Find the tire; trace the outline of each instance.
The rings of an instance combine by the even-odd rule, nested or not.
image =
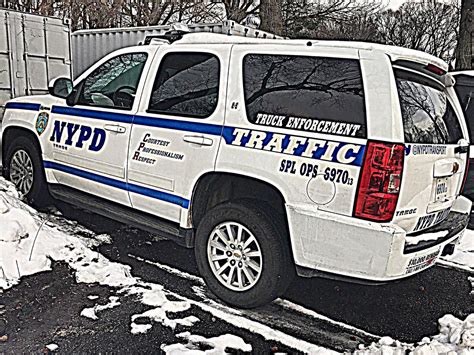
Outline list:
[[[279,224],[273,222],[277,214],[251,201],[244,200],[233,202],[226,202],[215,207],[208,212],[199,224],[196,234],[195,245],[195,254],[199,270],[210,290],[226,303],[242,308],[253,308],[267,304],[284,293],[295,276],[295,269],[290,252],[290,247],[286,229]],[[239,229],[241,233],[241,242],[236,241]],[[230,232],[234,238],[228,238]],[[228,241],[224,243],[227,235]]]
[[[3,171],[4,178],[11,181],[22,194],[28,203],[38,206],[43,206],[50,200],[42,160],[37,145],[28,138],[24,136],[20,136],[14,140],[6,150],[5,165]],[[24,177],[22,181],[19,181],[19,175]],[[31,183],[26,182],[30,179]]]

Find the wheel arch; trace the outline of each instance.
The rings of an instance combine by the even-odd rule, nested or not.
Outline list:
[[[193,227],[197,228],[199,224],[206,212],[220,203],[242,199],[252,200],[258,202],[262,202],[273,208],[282,218],[289,236],[288,220],[285,206],[286,200],[281,190],[269,182],[259,179],[239,174],[223,172],[210,172],[201,176],[194,185],[193,192],[190,203],[190,211],[189,218]]]
[[[16,138],[22,136],[31,140],[35,145],[38,149],[40,158],[42,161],[42,156],[41,145],[37,136],[34,132],[27,128],[15,126],[8,126],[3,130],[2,137],[2,164],[5,168],[5,162],[7,150],[12,141]]]

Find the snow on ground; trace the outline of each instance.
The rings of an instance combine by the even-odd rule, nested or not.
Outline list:
[[[197,335],[192,335],[188,332],[177,334],[177,337],[186,340],[188,344],[181,344],[181,343],[163,346],[161,348],[165,353],[169,355],[192,354],[207,354],[211,355],[224,354],[232,350],[232,354],[238,351],[249,352],[253,351],[251,345],[246,343],[240,338],[233,335],[227,334],[219,336],[220,337],[207,338]],[[208,348],[211,347],[211,350],[207,350],[201,351],[200,348]]]
[[[74,223],[64,225],[62,219],[60,226],[58,217],[41,214],[19,200],[19,195],[11,184],[0,177],[0,290],[9,288],[20,282],[21,277],[44,271],[50,270],[52,261],[64,261],[74,270],[77,282],[94,283],[115,288],[117,295],[137,296],[143,304],[152,307],[143,313],[131,316],[130,330],[134,335],[149,331],[156,322],[173,329],[179,324],[188,328],[200,321],[195,315],[179,319],[175,314],[189,309],[193,305],[234,326],[262,335],[266,340],[283,341],[301,352],[309,351],[313,354],[330,354],[334,352],[272,329],[260,323],[247,319],[243,316],[231,316],[204,303],[194,301],[166,290],[162,285],[145,282],[131,275],[131,269],[128,265],[112,262],[94,250],[98,245],[110,241],[109,237],[101,235],[97,236]],[[186,333],[181,336],[186,345],[173,344],[165,351],[175,355],[187,349],[187,353],[196,353],[196,344],[207,344],[205,352],[198,353],[214,354],[221,353],[223,341],[230,339],[236,348],[251,351],[248,344],[234,335],[226,334],[210,339]],[[80,315],[93,319],[99,319],[98,313],[119,305],[118,297],[112,296],[107,304],[83,309]],[[139,318],[140,324],[135,323]]]
[[[367,347],[360,345],[358,350],[355,351],[354,355],[400,355],[410,353],[414,355],[432,355],[437,354],[456,355],[469,355],[474,353],[474,314],[469,315],[464,321],[457,318],[452,315],[448,314],[438,320],[440,333],[430,338],[424,337],[417,345],[409,344],[404,344],[389,337],[382,337],[377,343],[373,343]]]
[[[109,298],[110,302],[104,305],[97,304],[93,307],[88,308],[84,308],[81,312],[80,315],[91,319],[93,320],[97,320],[98,319],[97,312],[102,311],[106,309],[110,309],[116,307],[120,305],[119,298],[115,296],[110,296]]]
[[[145,282],[131,275],[131,269],[128,265],[112,262],[95,250],[100,244],[110,242],[110,237],[103,235],[96,235],[73,222],[68,222],[56,216],[41,214],[22,202],[12,184],[0,178],[0,290],[9,288],[20,282],[21,277],[44,271],[50,270],[52,261],[64,261],[74,270],[77,282],[96,283],[115,288],[117,296],[111,296],[108,303],[83,309],[80,315],[93,319],[99,319],[99,313],[111,308],[120,306],[119,296],[133,295],[150,308],[141,314],[132,315],[130,322],[130,331],[134,334],[144,333],[151,329],[156,322],[174,330],[178,324],[188,328],[200,321],[195,315],[182,318],[169,317],[174,313],[179,313],[196,306],[218,318],[231,324],[261,335],[267,339],[280,341],[300,351],[315,354],[333,353],[331,351],[273,329],[258,322],[248,319],[237,310],[209,301],[199,302],[168,291],[161,285]],[[361,344],[356,353],[360,355],[373,354],[403,354],[408,351],[414,354],[446,354],[451,351],[461,354],[469,354],[474,350],[474,313],[463,320],[458,319],[451,315],[446,315],[439,319],[439,334],[429,338],[424,338],[417,344],[404,344],[387,337],[382,337],[378,342],[366,347]],[[219,354],[229,348],[250,353],[252,347],[242,339],[230,334],[224,334],[210,339],[187,332],[176,335],[182,342],[175,344],[163,344],[161,348],[168,354]],[[466,231],[454,255],[442,259],[442,264],[474,271],[474,231]],[[184,276],[200,279],[196,276],[183,273]],[[96,299],[95,295],[88,295],[89,300]],[[474,285],[474,277],[469,279]],[[284,300],[277,301],[286,305]]]

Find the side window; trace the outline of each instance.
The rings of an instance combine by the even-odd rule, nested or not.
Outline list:
[[[143,68],[147,58],[147,53],[130,53],[128,54],[120,55],[109,60],[93,71],[85,80],[82,87],[78,103],[82,105],[90,106],[107,107],[121,109],[132,109],[136,91]]]
[[[347,59],[301,56],[251,54],[244,57],[243,68],[244,89],[247,117],[250,122],[257,124],[323,133],[360,137],[366,137],[366,119],[364,93],[360,66],[357,60]]]
[[[456,144],[463,136],[459,120],[443,89],[430,80],[402,70],[396,70],[395,72],[403,122],[405,139],[407,143],[453,144]]]
[[[148,110],[149,112],[180,116],[185,116],[203,118],[208,117],[213,113],[217,106],[219,87],[220,64],[218,58],[212,54],[204,53],[198,53],[184,52],[182,53],[171,53],[164,56],[155,79],[152,91]]]

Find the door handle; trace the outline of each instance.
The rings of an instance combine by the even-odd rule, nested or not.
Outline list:
[[[126,132],[126,128],[122,126],[118,125],[110,125],[108,124],[104,126],[104,128],[105,130],[117,133],[124,133]]]
[[[201,135],[187,135],[183,137],[183,139],[186,143],[187,142],[200,145],[206,146],[210,146],[213,144],[213,140],[209,138],[207,138]]]

